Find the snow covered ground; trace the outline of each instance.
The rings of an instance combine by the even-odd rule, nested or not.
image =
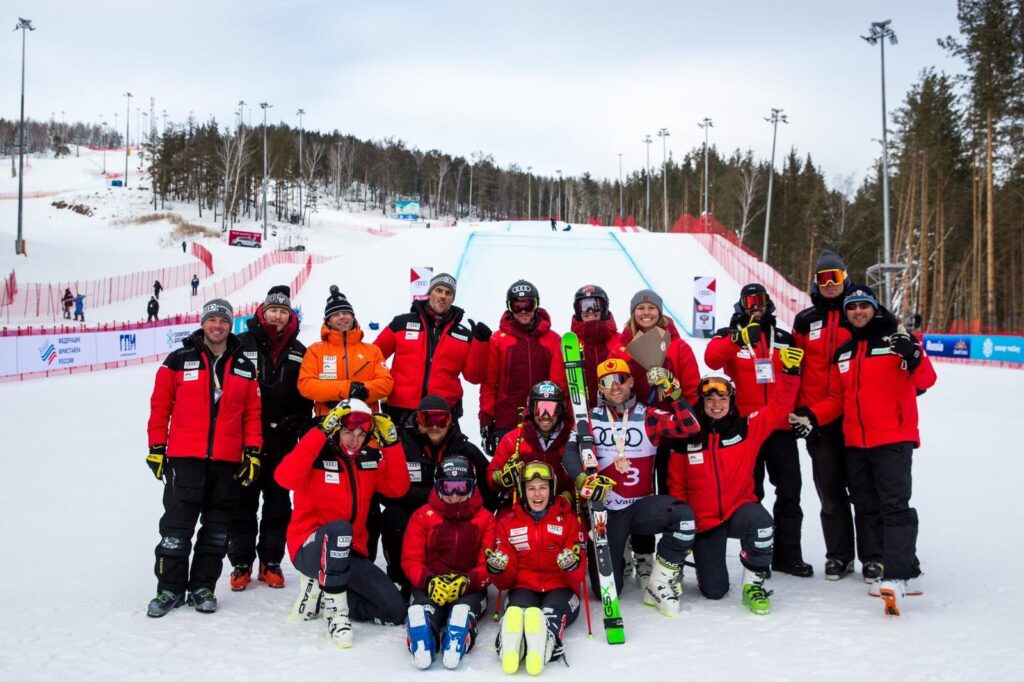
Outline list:
[[[285,618],[295,594],[296,571],[286,566],[287,589],[256,588],[233,594],[221,580],[219,613],[206,617],[183,608],[157,621],[144,616],[156,586],[152,572],[162,489],[144,465],[148,401],[156,366],[152,364],[118,370],[0,384],[3,474],[0,478],[0,539],[7,550],[0,562],[0,677],[6,680],[95,679],[280,679],[300,673],[359,679],[420,679],[404,650],[404,629],[355,624],[355,649],[340,652],[330,644],[322,621],[294,625]],[[1016,574],[1024,553],[1014,535],[1024,524],[1019,492],[1024,462],[1017,454],[1011,424],[1024,408],[1019,372],[941,363],[937,386],[920,399],[924,447],[916,453],[914,504],[922,517],[919,550],[926,574],[926,595],[910,599],[904,616],[890,620],[859,578],[827,583],[821,576],[824,554],[809,461],[804,457],[804,554],[818,572],[813,579],[773,577],[773,614],[756,618],[740,606],[737,588],[719,603],[700,598],[691,571],[686,578],[682,614],[671,621],[644,607],[632,584],[622,594],[628,643],[617,648],[606,645],[595,608],[595,638],[588,641],[583,617],[570,631],[567,642],[568,667],[558,662],[543,674],[551,679],[612,678],[646,673],[650,679],[1023,679],[1018,614],[1024,604]],[[546,224],[497,223],[442,229],[406,229],[388,240],[359,229],[380,227],[378,217],[324,211],[308,231],[310,252],[341,255],[314,271],[296,302],[307,314],[300,338],[314,342],[329,284],[336,283],[349,297],[370,340],[369,323],[384,324],[408,307],[409,267],[427,265],[459,275],[457,302],[473,318],[496,326],[508,284],[521,277],[535,282],[559,332],[567,330],[574,289],[590,281],[608,288],[617,321],[625,321],[630,295],[649,283],[665,297],[666,306],[688,328],[693,275],[718,275],[721,311],[739,290],[695,242],[682,235],[625,235],[583,226],[554,234]],[[86,186],[102,196],[103,217],[58,216],[46,198],[33,209],[28,263],[2,252],[0,267],[35,281],[65,279],[65,269],[93,277],[181,262],[181,248],[159,246],[169,224],[111,228],[110,216],[141,213],[144,199],[123,202],[124,195]],[[468,679],[504,677],[492,648],[497,627],[488,620],[459,674]],[[231,298],[236,304],[260,299],[270,284],[291,279],[294,266],[278,266]],[[228,273],[261,253],[210,241],[219,272]],[[15,202],[0,201],[0,244],[11,245]],[[468,387],[466,429],[475,439],[476,388]],[[56,226],[50,247],[32,250],[45,237],[45,220]],[[738,546],[729,545],[734,587],[739,579]],[[101,250],[121,255],[120,264],[97,262]],[[65,181],[50,186],[83,192],[72,176]],[[161,300],[175,307],[180,291],[168,290]],[[704,342],[693,341],[699,358]],[[43,442],[46,431],[59,440]]]

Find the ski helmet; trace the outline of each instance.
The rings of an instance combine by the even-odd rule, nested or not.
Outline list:
[[[525,463],[522,468],[522,472],[520,478],[520,486],[519,495],[522,506],[528,509],[528,503],[526,497],[526,486],[529,481],[537,479],[545,480],[549,482],[550,495],[548,501],[548,508],[554,501],[557,490],[557,483],[555,474],[550,464],[542,460],[533,460]]]
[[[746,316],[750,310],[761,305],[766,305],[764,315],[770,315],[774,313],[775,309],[775,305],[765,287],[759,283],[751,283],[743,286],[740,293],[739,299],[734,307],[735,311]]]
[[[542,401],[548,401],[556,403],[558,407],[557,416],[561,416],[565,401],[565,393],[558,385],[549,380],[545,380],[538,383],[532,387],[529,393],[528,398],[527,408],[529,416],[533,418],[535,414],[535,408],[537,404]]]
[[[471,460],[462,455],[453,455],[442,459],[438,464],[434,473],[434,485],[438,495],[446,495],[467,496],[472,494],[476,485],[476,470]]]
[[[693,409],[699,418],[707,417],[704,407],[704,397],[711,395],[727,396],[731,399],[727,415],[733,415],[737,414],[736,402],[734,398],[736,390],[733,382],[726,376],[718,374],[710,374],[703,377],[698,385],[698,400]]]
[[[363,429],[364,433],[370,433],[373,428],[374,419],[372,410],[364,401],[357,399],[346,399],[338,402],[338,407],[347,407],[350,411],[341,418],[341,427],[346,430],[353,431],[358,428]],[[344,452],[349,455],[355,455],[361,448],[357,448],[351,451],[343,445],[340,438],[338,440],[339,445]]]
[[[582,321],[582,307],[584,299],[597,299],[600,305],[601,315],[601,320],[605,320],[609,318],[609,301],[607,293],[602,287],[591,284],[587,284],[577,290],[574,296],[574,309],[576,318]]]
[[[507,308],[511,313],[513,301],[532,299],[536,308],[540,305],[539,297],[539,293],[536,287],[528,281],[521,279],[513,283],[509,288],[507,292],[506,301]]]

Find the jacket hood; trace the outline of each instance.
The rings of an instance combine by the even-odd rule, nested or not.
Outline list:
[[[354,345],[362,342],[363,336],[363,332],[356,321],[354,328],[347,332],[341,332],[331,329],[324,322],[321,327],[321,340],[332,345]]]
[[[533,326],[527,329],[518,324],[514,319],[510,311],[503,313],[499,326],[499,330],[509,334],[522,337],[529,336],[541,336],[551,330],[551,319],[549,313],[543,308],[537,307]]]
[[[609,313],[608,319],[599,320],[582,321],[573,316],[571,323],[571,331],[575,333],[582,339],[602,344],[608,341],[617,333],[616,324],[613,316]]]

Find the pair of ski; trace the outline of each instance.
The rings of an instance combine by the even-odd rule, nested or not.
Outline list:
[[[602,501],[590,500],[588,504],[592,537],[598,573],[599,588],[606,639],[609,644],[620,644],[625,642],[624,626],[615,582],[607,533],[607,512]],[[598,473],[597,459],[594,452],[594,440],[592,436],[583,361],[579,339],[575,333],[570,332],[562,335],[562,355],[566,371],[569,395],[572,405],[577,442],[583,469],[588,473]]]

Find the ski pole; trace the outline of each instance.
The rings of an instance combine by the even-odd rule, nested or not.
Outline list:
[[[501,619],[499,614],[502,597],[502,590],[498,588],[497,592],[497,596],[495,604],[495,608],[492,617],[493,622],[497,622]]]

